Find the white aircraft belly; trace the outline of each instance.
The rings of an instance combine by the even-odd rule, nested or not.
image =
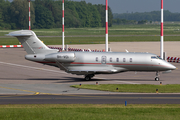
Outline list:
[[[113,73],[117,73],[127,71],[127,69],[119,67],[107,66],[100,67],[99,65],[98,67],[92,66],[87,66],[89,67],[85,66],[80,66],[82,67],[76,66],[77,67],[73,66],[75,67],[69,67],[68,69],[68,73],[79,74],[83,75],[88,73],[89,75],[89,73],[94,74],[105,74],[109,73],[109,74]]]

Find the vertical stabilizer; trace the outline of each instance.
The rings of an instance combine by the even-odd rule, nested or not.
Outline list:
[[[46,46],[41,40],[39,40],[34,32],[30,30],[22,30],[18,31],[10,32],[10,33],[6,35],[11,36],[17,37],[17,38],[19,41],[21,43],[28,54],[32,54],[45,53],[55,53],[59,51],[56,49],[51,49]]]

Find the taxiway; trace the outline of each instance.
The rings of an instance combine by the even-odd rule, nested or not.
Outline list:
[[[97,82],[100,84],[160,84],[161,81],[164,84],[180,84],[179,74],[180,70],[179,69],[172,71],[172,73],[165,74],[161,74],[160,81],[154,81],[155,73],[139,72],[138,73],[134,72],[129,72],[110,75],[97,75],[90,81],[84,81],[84,76],[78,76],[70,74],[64,73],[66,72],[61,71],[57,68],[40,64],[25,60],[24,57],[26,53],[23,48],[2,48],[0,51],[0,94],[4,96],[8,96],[9,97],[0,97],[2,100],[6,101],[6,98],[21,99],[17,96],[13,97],[7,95],[23,95],[27,96],[31,95],[36,96],[35,93],[46,94],[45,96],[46,100],[53,98],[51,95],[47,99],[47,94],[56,94],[61,97],[56,100],[61,99],[62,95],[66,95],[75,94],[95,94],[104,94],[108,95],[104,98],[108,98],[111,96],[107,96],[115,93],[110,92],[91,90],[87,90],[68,87],[71,85],[78,84],[94,84]],[[171,104],[174,101],[179,101],[179,93],[176,97],[172,96],[164,96],[163,101],[166,97]],[[180,63],[172,63],[178,68],[180,68]],[[63,99],[60,101],[69,101],[74,99],[73,97],[68,99],[70,100]],[[172,54],[178,57],[179,52],[177,52]],[[154,102],[159,97],[155,96]],[[44,96],[40,96],[40,98],[36,98],[39,100]],[[108,103],[110,103],[114,100],[104,100],[107,101],[112,101]],[[99,101],[102,101],[100,97],[98,97]],[[148,51],[148,47],[145,49]],[[132,96],[132,102],[134,99]],[[141,98],[140,96],[135,98]],[[121,95],[120,94],[118,99],[119,99]],[[121,100],[124,102],[125,99]],[[113,103],[118,103],[117,101]],[[92,97],[95,98],[97,97]],[[174,102],[177,103],[179,102]]]

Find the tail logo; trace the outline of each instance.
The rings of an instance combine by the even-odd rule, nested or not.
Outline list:
[[[42,45],[40,48],[39,46],[39,49],[43,49]]]
[[[40,46],[42,47],[31,47],[34,49],[44,49],[44,47]]]

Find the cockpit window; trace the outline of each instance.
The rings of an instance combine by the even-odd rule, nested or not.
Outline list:
[[[162,58],[158,56],[151,56],[151,59],[161,59],[162,61]]]
[[[151,56],[151,59],[157,59],[157,57],[155,56]]]
[[[163,60],[161,57],[157,56],[157,58]]]

